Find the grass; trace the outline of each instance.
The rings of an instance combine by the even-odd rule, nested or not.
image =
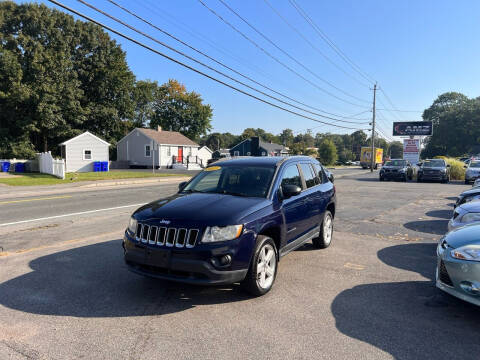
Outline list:
[[[33,173],[13,173],[14,177],[0,178],[0,184],[4,184],[12,186],[28,186],[51,185],[71,183],[85,181],[109,180],[139,178],[160,177],[179,176],[184,176],[186,175],[158,173],[154,174],[149,172],[117,171],[113,171],[111,172],[100,172],[78,173],[67,173],[64,181],[63,180],[47,174]]]

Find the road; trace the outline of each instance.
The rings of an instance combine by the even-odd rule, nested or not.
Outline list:
[[[49,199],[17,198],[18,202],[0,203],[0,224],[27,220],[23,223],[0,226],[0,244],[4,251],[0,257],[0,354],[8,359],[67,359],[71,358],[138,359],[300,358],[309,359],[389,359],[448,358],[477,359],[480,352],[480,313],[477,308],[437,291],[433,285],[436,242],[445,231],[454,197],[468,187],[459,183],[441,184],[378,182],[376,174],[350,175],[354,172],[336,180],[339,207],[336,218],[334,242],[327,250],[314,250],[309,244],[282,259],[274,289],[264,297],[251,298],[242,292],[237,285],[220,287],[197,287],[144,278],[128,272],[122,262],[121,235],[135,205],[175,192],[175,184],[69,194]]]

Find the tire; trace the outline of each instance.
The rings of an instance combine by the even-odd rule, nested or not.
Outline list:
[[[257,238],[257,242],[252,260],[249,269],[245,278],[242,282],[241,285],[246,291],[255,296],[260,296],[266,294],[273,286],[276,277],[278,266],[278,252],[274,241],[270,237],[259,235]],[[268,262],[266,257],[269,257]]]
[[[313,246],[318,249],[323,249],[329,247],[331,243],[333,236],[333,216],[329,210],[326,210],[322,222],[320,226],[320,232],[319,237],[312,240]]]
[[[384,181],[384,177],[380,176],[379,179],[379,181]]]

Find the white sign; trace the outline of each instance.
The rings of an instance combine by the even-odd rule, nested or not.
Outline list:
[[[404,139],[403,148],[403,159],[408,161],[413,164],[415,164],[419,162],[420,150],[420,140],[418,139]]]

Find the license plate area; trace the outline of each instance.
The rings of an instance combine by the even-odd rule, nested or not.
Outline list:
[[[169,268],[170,261],[171,251],[166,249],[162,249],[146,248],[145,251],[145,264],[151,266],[165,268]]]

